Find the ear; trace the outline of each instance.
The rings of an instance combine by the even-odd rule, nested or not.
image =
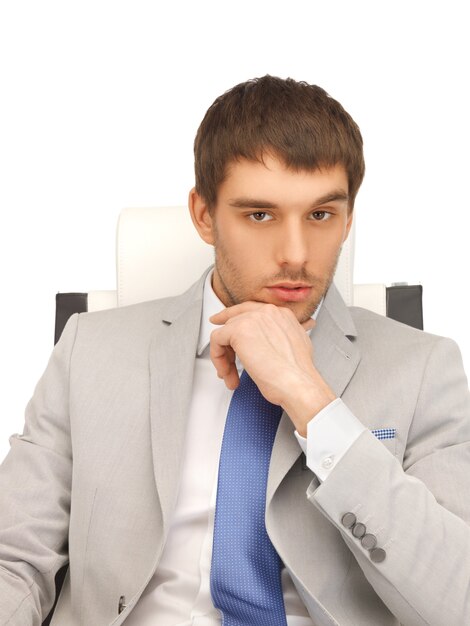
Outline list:
[[[192,221],[201,238],[207,243],[214,246],[213,221],[206,203],[204,199],[199,195],[195,188],[192,188],[189,193],[188,204],[189,209]]]
[[[353,210],[351,209],[349,213],[348,218],[346,224],[345,235],[344,233],[343,243],[346,241],[349,235],[353,222]]]

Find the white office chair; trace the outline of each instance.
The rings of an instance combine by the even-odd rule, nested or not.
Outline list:
[[[116,290],[91,291],[87,294],[57,293],[56,324],[56,342],[67,320],[73,312],[104,310],[181,293],[192,284],[213,261],[213,249],[201,240],[194,227],[187,207],[161,207],[157,208],[127,208],[122,211],[118,220],[116,248]],[[348,305],[361,306],[380,314],[389,316],[422,329],[421,288],[404,286],[387,288],[384,284],[353,285],[354,250],[354,225],[342,250],[334,280],[343,298]]]

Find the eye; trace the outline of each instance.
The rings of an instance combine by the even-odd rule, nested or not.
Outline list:
[[[326,221],[331,218],[331,213],[330,213],[326,211],[316,211],[312,213],[313,219],[317,221]]]
[[[259,211],[249,214],[249,218],[253,221],[260,222],[265,222],[270,220],[273,218],[267,213],[262,211]]]

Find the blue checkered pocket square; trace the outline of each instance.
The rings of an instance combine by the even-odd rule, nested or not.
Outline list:
[[[381,440],[390,439],[394,439],[396,436],[396,429],[394,428],[379,428],[381,429],[377,429],[371,430],[371,433],[376,436],[377,439]]]

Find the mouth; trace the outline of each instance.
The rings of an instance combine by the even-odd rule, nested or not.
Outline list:
[[[279,283],[274,285],[267,287],[268,291],[277,299],[283,302],[301,302],[307,300],[311,294],[312,288],[310,285],[303,283]]]

